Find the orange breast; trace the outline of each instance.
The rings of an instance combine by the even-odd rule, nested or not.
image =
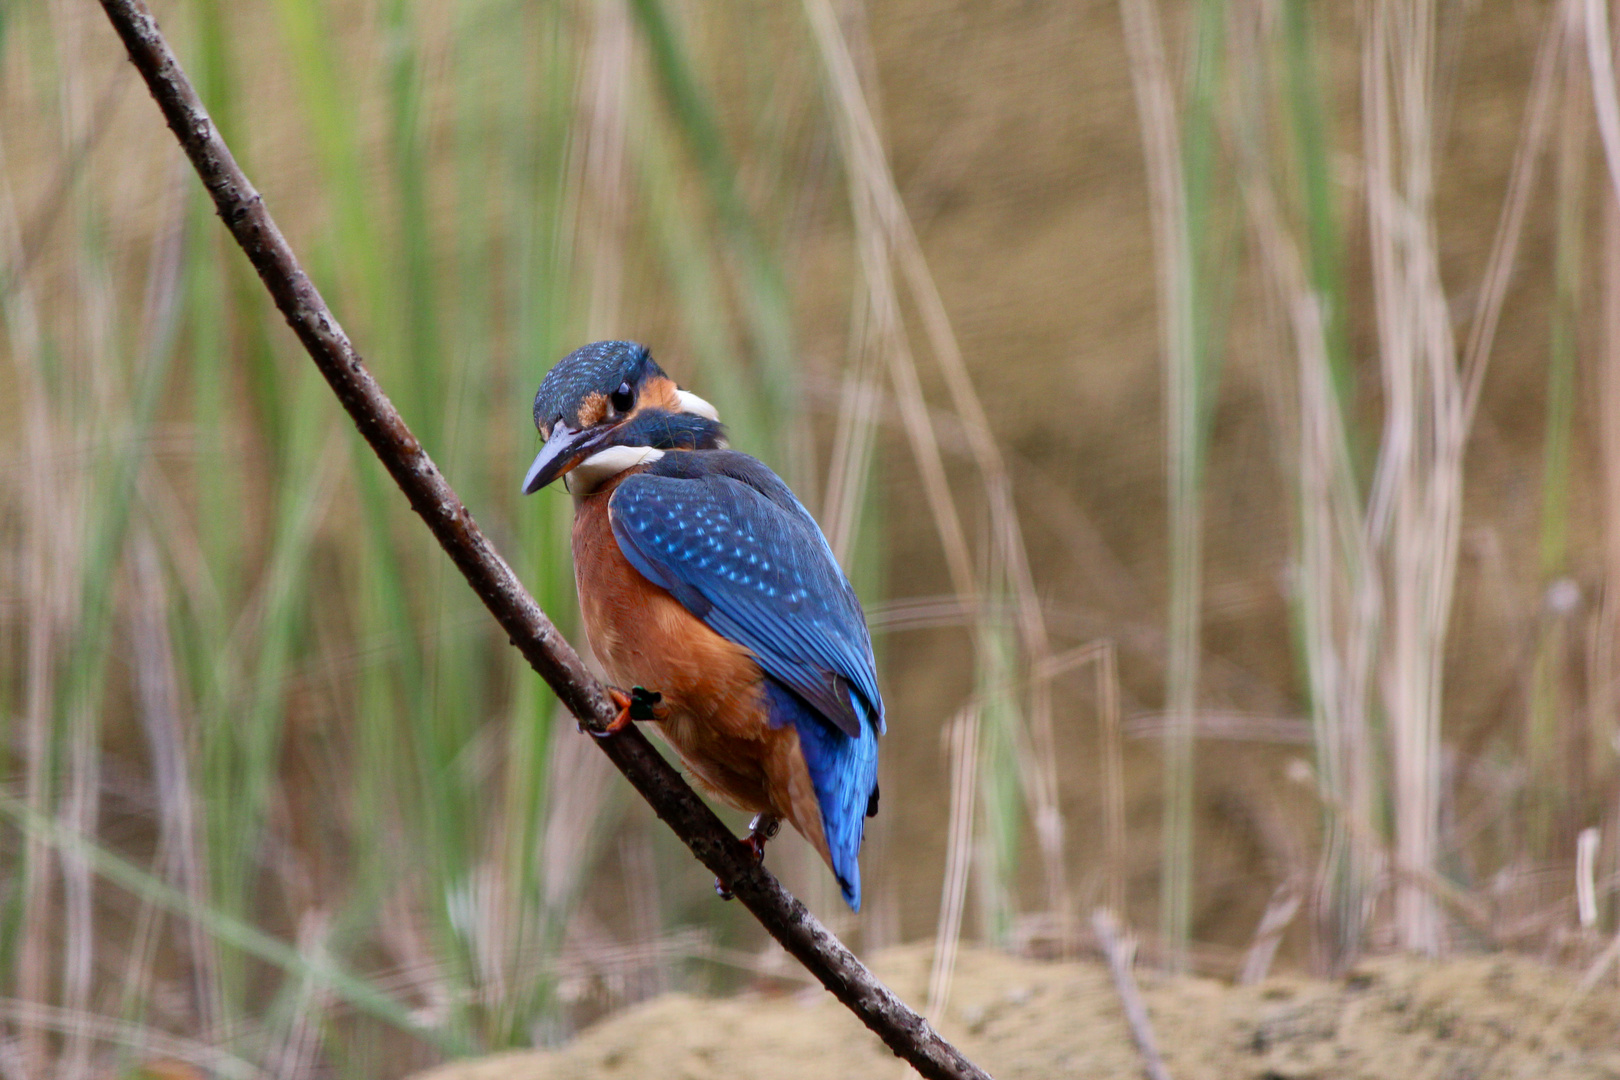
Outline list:
[[[751,651],[715,633],[665,590],[644,578],[624,557],[611,530],[607,505],[616,481],[577,501],[572,540],[577,588],[586,635],[611,681],[625,690],[638,685],[661,695],[657,725],[701,787],[731,806],[750,813],[766,813],[789,821],[827,859],[819,808],[794,728],[771,729],[767,722],[761,670]]]

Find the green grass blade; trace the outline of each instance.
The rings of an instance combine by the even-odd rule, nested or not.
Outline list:
[[[42,836],[54,847],[86,859],[105,880],[174,914],[200,921],[220,942],[297,977],[322,985],[353,1008],[414,1036],[451,1055],[465,1052],[464,1045],[417,1023],[404,1005],[340,966],[336,961],[314,962],[292,946],[227,913],[211,908],[197,909],[183,893],[138,866],[42,816],[8,794],[0,793],[0,812],[18,831]]]

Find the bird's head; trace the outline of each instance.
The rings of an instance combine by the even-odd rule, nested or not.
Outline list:
[[[673,450],[715,449],[725,445],[723,428],[711,403],[678,387],[655,362],[646,346],[622,340],[591,343],[568,355],[547,373],[534,400],[534,422],[545,442],[524,479],[523,492],[529,495],[565,475],[574,494],[585,494],[618,473]]]

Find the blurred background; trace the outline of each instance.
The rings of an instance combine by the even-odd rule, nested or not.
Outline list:
[[[1589,961],[1617,929],[1616,596],[1620,575],[1620,115],[1605,0],[1119,2],[516,0],[157,0],[156,13],[226,138],[388,393],[546,610],[577,641],[565,495],[517,495],[536,442],[529,401],[546,368],[582,342],[610,336],[645,341],[672,376],[717,404],[736,444],[773,464],[818,516],[867,605],[889,708],[881,813],[867,828],[867,907],[851,917],[819,862],[795,837],[772,846],[770,865],[858,951],[933,940],[928,1011],[944,1008],[960,939],[1054,957],[1091,949],[1088,913],[1113,907],[1162,967],[1251,980],[1278,968],[1332,975],[1369,953],[1513,949],[1565,964]],[[0,1077],[56,1075],[396,1076],[454,1055],[557,1042],[596,1017],[662,991],[800,985],[803,978],[638,801],[505,642],[360,442],[224,231],[95,4],[44,0],[0,5],[0,533]]]

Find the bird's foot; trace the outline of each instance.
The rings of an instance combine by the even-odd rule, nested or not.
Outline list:
[[[622,692],[615,688],[609,686],[606,691],[610,699],[618,709],[616,716],[602,730],[588,729],[592,734],[599,738],[615,734],[620,731],[631,722],[632,714],[633,700]]]
[[[614,719],[602,730],[587,729],[598,738],[618,733],[633,720],[651,720],[656,719],[653,707],[662,701],[660,693],[636,685],[628,696],[614,687],[607,687],[608,696],[618,710]]]
[[[760,814],[755,817],[750,825],[750,832],[744,841],[754,853],[757,862],[763,861],[766,842],[776,837],[780,828],[780,818],[767,814]]]
[[[662,697],[661,693],[656,691],[650,691],[640,686],[634,686],[631,692],[630,716],[632,720],[643,721],[650,721],[658,719],[654,707],[661,703]]]
[[[763,862],[766,842],[772,839],[779,833],[780,819],[766,814],[759,814],[752,820],[748,836],[743,841],[753,854],[756,862]],[[723,881],[717,878],[714,883],[717,894],[722,900],[732,900],[733,894]]]

